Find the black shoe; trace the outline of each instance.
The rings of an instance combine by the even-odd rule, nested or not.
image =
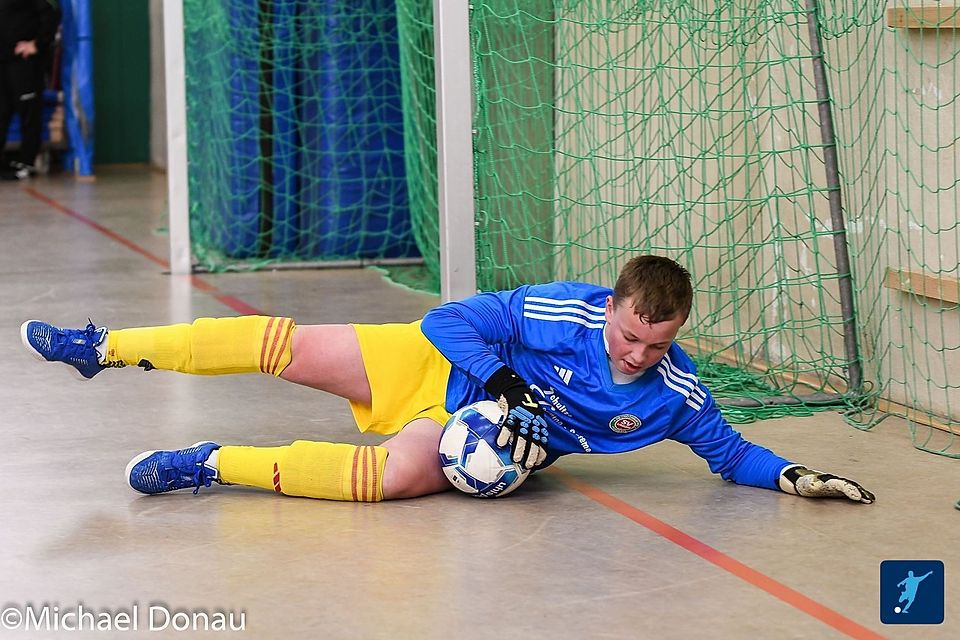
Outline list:
[[[0,179],[10,181],[16,181],[28,179],[33,175],[34,171],[33,167],[19,162],[11,162],[0,174]]]

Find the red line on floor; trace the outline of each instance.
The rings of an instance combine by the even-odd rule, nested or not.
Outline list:
[[[548,471],[557,477],[562,483],[607,508],[635,522],[690,552],[695,554],[737,577],[761,589],[769,594],[853,638],[876,640],[884,637],[781,583],[738,561],[714,548],[645,512],[577,478],[568,472],[552,466]]]
[[[75,211],[30,187],[24,187],[25,192],[58,211],[67,215],[106,236],[133,251],[143,256],[162,267],[169,268],[169,263],[140,246],[120,235],[83,214]]]
[[[618,499],[558,468],[554,467],[548,471],[558,477],[561,482],[596,502],[629,519],[783,601],[853,638],[875,640],[884,640],[881,636],[802,594],[740,562],[641,510]],[[169,270],[169,262],[84,215],[69,208],[30,187],[24,187],[28,194],[165,268]],[[260,314],[261,312],[236,297],[222,293],[217,288],[198,277],[191,276],[192,286],[211,295],[225,305],[242,314]]]
[[[165,269],[170,269],[169,261],[154,254],[143,247],[97,222],[89,217],[70,208],[31,187],[23,187],[24,191],[31,196],[58,211],[91,228],[114,241],[146,258]],[[263,315],[258,309],[233,296],[221,292],[218,288],[199,277],[190,275],[190,280],[193,287],[210,295],[226,306],[241,314],[252,315]]]

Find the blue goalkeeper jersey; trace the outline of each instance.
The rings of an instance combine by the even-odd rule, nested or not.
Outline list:
[[[526,380],[537,396],[550,426],[548,465],[563,455],[574,453],[619,453],[635,450],[669,438],[685,444],[706,461],[713,472],[736,483],[776,489],[780,471],[791,463],[760,446],[748,442],[723,419],[711,395],[697,377],[694,364],[678,344],[674,342],[661,360],[629,384],[614,384],[603,336],[605,324],[604,308],[611,289],[583,283],[559,282],[527,286],[509,291],[479,294],[463,301],[445,303],[426,314],[421,325],[424,335],[453,364],[447,386],[445,407],[450,413],[469,403],[490,398],[483,385],[504,364]]]

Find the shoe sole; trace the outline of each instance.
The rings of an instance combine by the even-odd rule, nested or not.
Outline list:
[[[74,366],[64,362],[47,360],[44,356],[31,345],[27,336],[27,327],[32,322],[42,322],[37,320],[28,320],[21,325],[20,332],[21,340],[25,348],[37,359],[44,363],[55,362],[60,363],[69,368],[74,378],[83,381],[88,381],[92,379],[84,376]]]
[[[141,492],[132,485],[130,481],[130,475],[132,470],[138,463],[157,452],[162,450],[149,450],[139,454],[129,462],[125,469],[125,481],[131,489],[140,495],[160,495],[158,494],[152,494]],[[204,444],[213,443],[213,441],[203,440],[205,441],[199,441],[183,449],[187,449]]]

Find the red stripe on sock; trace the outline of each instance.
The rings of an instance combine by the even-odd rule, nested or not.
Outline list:
[[[371,447],[365,445],[364,452],[362,483],[363,493],[362,498],[364,502],[370,502],[369,479],[368,481],[370,467],[370,463],[368,459],[371,452]]]
[[[284,318],[278,331],[278,338],[282,337],[282,340],[277,351],[276,358],[272,360],[269,373],[272,375],[276,375],[277,369],[283,356],[284,351],[288,342],[290,333],[290,325],[292,324],[292,320],[288,318]]]
[[[278,463],[274,461],[273,472],[273,483],[275,492],[282,493],[282,490],[280,480],[280,472]]]
[[[276,318],[277,322],[277,327],[272,332],[272,338],[269,330],[267,336],[269,337],[271,344],[268,356],[266,362],[266,367],[261,367],[261,370],[265,373],[270,373],[273,365],[274,357],[280,337],[283,325],[285,319],[281,318]]]
[[[360,446],[355,449],[353,460],[351,480],[351,487],[352,497],[354,501],[358,501],[359,499],[357,488],[358,463],[360,452]]]
[[[377,494],[376,493],[377,488],[378,468],[378,462],[375,448],[371,446],[371,452],[373,456],[372,461],[372,473],[371,490],[372,492],[371,501],[376,501]]]
[[[260,368],[261,372],[265,372],[267,345],[271,329],[271,327],[275,320],[272,316],[268,321],[262,342],[260,361]]]

